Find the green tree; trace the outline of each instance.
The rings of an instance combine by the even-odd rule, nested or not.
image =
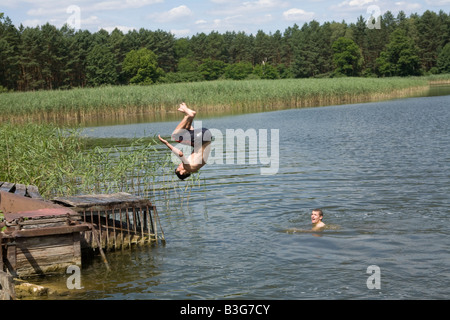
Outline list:
[[[87,84],[87,56],[89,52],[92,45],[92,35],[89,31],[85,30],[79,30],[73,35],[72,40],[68,46],[70,55],[70,57],[67,63],[71,73],[70,78],[71,83],[69,84],[73,87],[85,87]]]
[[[215,60],[208,58],[209,59],[204,59],[202,63],[199,67],[199,71],[203,76],[205,80],[215,80],[222,76],[224,74],[226,66],[228,66],[223,61]]]
[[[248,62],[240,62],[230,65],[228,65],[225,70],[225,77],[231,79],[237,80],[241,80],[247,78],[248,75],[252,73],[253,69],[252,63]]]
[[[277,68],[272,65],[268,63],[264,63],[256,66],[255,65],[254,71],[253,73],[257,75],[262,79],[276,79],[280,78],[279,72],[278,72]]]
[[[189,72],[193,72],[197,71],[198,67],[198,65],[196,61],[192,59],[185,57],[181,58],[180,58],[178,62],[178,72],[184,73]]]
[[[408,38],[405,31],[402,29],[398,29],[391,34],[391,39],[386,48],[380,55],[380,56],[376,61],[378,69],[378,73],[383,76],[400,76],[419,75],[421,72],[419,56],[417,54],[417,49],[412,39]]]
[[[144,47],[154,52],[157,58],[157,63],[160,68],[166,72],[175,71],[176,69],[176,54],[175,39],[174,35],[168,32],[162,30],[150,31],[143,29],[140,30],[141,38],[141,46],[139,47]]]
[[[317,44],[314,40],[314,33],[317,33],[318,27],[319,29],[318,23],[314,21],[314,24],[310,23],[309,25],[305,23],[302,28],[293,34],[294,49],[294,60],[292,66],[292,72],[296,78],[308,78],[320,73],[317,62],[319,54]]]
[[[87,55],[87,84],[93,86],[97,86],[107,84],[116,84],[118,79],[118,75],[116,71],[115,56],[111,49],[107,45],[101,44],[96,44],[89,52]]]
[[[361,51],[357,44],[351,39],[343,37],[341,37],[334,42],[332,46],[333,52],[334,52],[333,59],[336,68],[335,72],[349,76],[358,76],[361,70],[362,64],[362,56]]]
[[[126,55],[122,65],[123,71],[130,84],[152,84],[158,82],[159,78],[164,75],[164,71],[158,67],[156,54],[150,50],[146,48],[142,48],[138,50],[132,50]]]
[[[0,13],[0,85],[9,89],[16,89],[20,71],[18,61],[20,57],[20,53],[17,46],[20,44],[20,36],[18,31],[12,23],[12,21],[7,17],[5,18],[3,13]]]
[[[36,90],[45,88],[45,82],[41,70],[42,66],[41,62],[42,40],[39,28],[29,28],[29,27],[22,30],[21,35],[21,42],[19,46],[20,55],[18,63],[20,71],[19,77],[17,81],[17,88],[20,90]]]
[[[450,42],[444,46],[444,47],[439,54],[437,61],[437,67],[440,73],[450,73]]]
[[[419,49],[417,54],[419,55],[422,65],[426,71],[427,71],[436,66],[437,57],[439,46],[441,49],[443,45],[440,40],[439,35],[444,32],[440,29],[439,22],[439,18],[436,13],[427,10],[420,18],[416,20],[416,25],[418,33],[417,45]],[[448,39],[444,40],[447,41]]]
[[[231,39],[230,46],[228,50],[229,54],[229,62],[231,63],[244,62],[248,62],[253,63],[253,56],[252,51],[254,38],[245,34],[244,32],[238,32],[237,34],[235,33],[229,35]]]
[[[302,78],[313,77],[318,75],[327,73],[332,71],[332,54],[330,41],[332,34],[330,34],[331,26],[329,23],[321,27],[317,21],[313,21],[308,24],[305,23],[301,29],[296,31],[292,36],[294,59],[292,66],[292,73],[297,78]]]
[[[255,64],[258,64],[264,62],[272,61],[274,55],[272,51],[274,49],[272,45],[271,46],[271,41],[270,37],[261,30],[259,30],[256,35],[254,41],[253,49],[254,51],[254,58]]]

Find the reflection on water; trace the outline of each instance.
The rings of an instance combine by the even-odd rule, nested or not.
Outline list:
[[[450,186],[450,96],[403,99],[385,102],[291,110],[203,119],[205,125],[222,130],[229,128],[276,128],[280,130],[280,168],[277,175],[261,176],[259,165],[229,164],[204,166],[201,173],[202,185],[191,190],[189,206],[179,210],[164,210],[164,200],[155,198],[167,242],[165,246],[142,247],[122,252],[107,253],[112,271],[107,274],[100,258],[85,265],[82,271],[82,290],[70,293],[69,297],[79,299],[425,299],[444,299],[448,297],[450,256],[449,236]],[[131,137],[141,134],[171,133],[174,122],[164,122],[92,128],[85,131],[92,136]],[[307,230],[311,228],[310,212],[315,208],[323,208],[325,223],[337,227],[319,232],[286,232],[286,230]],[[369,276],[366,272],[371,265],[379,266],[381,271],[381,289],[368,289],[366,282]],[[66,277],[55,279],[64,282]]]

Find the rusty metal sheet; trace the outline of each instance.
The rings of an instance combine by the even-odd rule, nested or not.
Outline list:
[[[22,196],[7,192],[0,191],[0,208],[4,213],[9,212],[14,212],[29,211],[38,209],[53,208],[60,208],[62,207],[53,203],[37,199],[34,199]]]
[[[40,217],[56,217],[66,215],[71,217],[79,214],[69,208],[68,208],[49,202],[17,195],[6,192],[0,192],[0,210],[2,211],[6,221],[12,221],[16,219],[25,218],[34,219]]]

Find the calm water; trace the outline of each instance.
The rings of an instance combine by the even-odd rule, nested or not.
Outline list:
[[[279,172],[275,175],[264,176],[260,174],[261,165],[213,164],[202,169],[202,186],[192,189],[189,207],[182,210],[168,211],[156,200],[167,242],[165,246],[137,248],[128,251],[107,254],[113,271],[107,274],[100,259],[93,261],[82,269],[82,289],[68,296],[77,299],[447,299],[450,292],[450,217],[450,96],[422,97],[375,103],[289,110],[215,118],[199,118],[205,126],[221,130],[232,129],[279,129]],[[165,122],[90,128],[86,129],[87,134],[98,137],[130,137],[157,134],[169,135],[176,122]],[[286,231],[293,228],[306,230],[310,228],[310,211],[317,207],[324,209],[324,220],[331,228],[320,233]],[[370,275],[366,271],[371,264],[380,267],[381,288],[369,290],[366,283]]]

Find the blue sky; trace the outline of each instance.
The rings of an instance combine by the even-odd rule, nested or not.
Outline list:
[[[395,15],[402,10],[408,15],[412,13],[422,13],[427,10],[438,12],[442,10],[448,14],[450,13],[450,0],[339,0],[335,1],[325,0],[310,0],[306,1],[286,0],[202,0],[196,1],[176,0],[58,0],[0,0],[0,11],[11,18],[14,25],[34,26],[49,23],[58,27],[67,22],[74,27],[89,30],[95,32],[102,28],[111,31],[116,27],[125,32],[132,29],[144,28],[150,30],[159,29],[172,32],[178,37],[190,36],[200,32],[208,33],[214,30],[222,33],[228,31],[242,31],[255,34],[260,29],[267,33],[279,30],[283,32],[287,27],[292,26],[296,23],[300,26],[314,19],[322,23],[326,21],[339,21],[354,22],[361,15],[367,19],[372,12],[383,14],[389,10]]]

